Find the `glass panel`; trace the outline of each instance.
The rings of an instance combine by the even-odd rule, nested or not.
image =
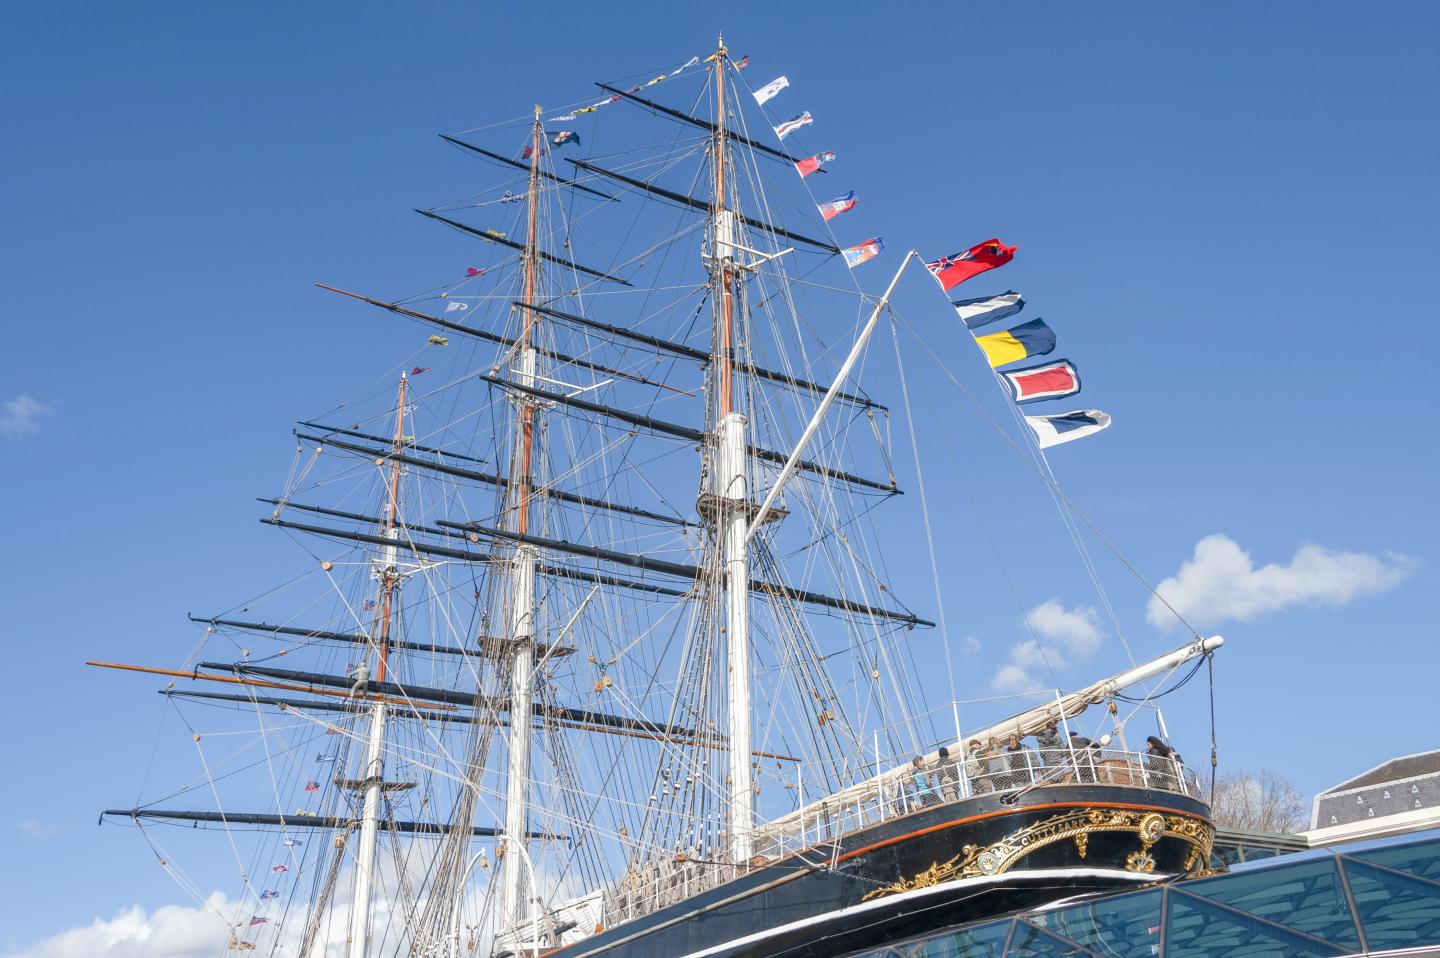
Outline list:
[[[1371,950],[1413,947],[1440,943],[1440,885],[1374,868],[1354,860],[1342,861]]]
[[[1255,861],[1273,857],[1279,854],[1278,850],[1274,847],[1249,844],[1240,845],[1242,860],[1246,862]]]
[[[1006,953],[1006,958],[1078,958],[1089,955],[1085,950],[1070,942],[1065,941],[1024,921],[1019,921],[1010,948]]]
[[[1339,883],[1334,857],[1327,857],[1318,860],[1297,862],[1185,883],[1186,891],[1345,946],[1347,950],[1360,951],[1360,942],[1349,907]]]
[[[1010,929],[1011,920],[1004,920],[957,931],[948,932],[894,949],[901,952],[906,958],[999,958]]]
[[[1156,954],[1160,927],[1160,891],[1143,891],[1029,916],[1032,923],[1051,929],[1093,951],[1109,958],[1148,958]]]
[[[1306,938],[1298,934],[1251,917],[1226,910],[1176,889],[1171,888],[1164,948],[1166,958],[1305,958],[1318,958],[1346,954],[1345,949]]]
[[[1427,842],[1388,847],[1356,853],[1354,857],[1384,865],[1388,867],[1440,881],[1440,840],[1433,839]]]

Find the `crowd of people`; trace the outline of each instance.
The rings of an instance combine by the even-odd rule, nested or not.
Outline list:
[[[913,759],[908,790],[911,800],[926,807],[963,798],[962,774],[971,794],[977,795],[1007,791],[1037,782],[1094,784],[1141,784],[1173,791],[1183,791],[1183,763],[1178,753],[1158,736],[1149,736],[1143,759],[1143,775],[1129,759],[1107,759],[1102,743],[1074,733],[1066,740],[1057,723],[1051,723],[1033,736],[1010,735],[1003,743],[997,738],[969,740],[959,758],[946,747],[940,747],[936,758],[930,761],[918,756]],[[1033,739],[1033,747],[1024,740]]]

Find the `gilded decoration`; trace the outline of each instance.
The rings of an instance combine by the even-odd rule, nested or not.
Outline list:
[[[1086,858],[1090,835],[1097,833],[1133,832],[1139,840],[1141,846],[1127,856],[1124,867],[1129,871],[1144,874],[1152,873],[1157,865],[1150,849],[1163,838],[1175,838],[1189,843],[1190,851],[1183,866],[1187,874],[1209,863],[1215,828],[1206,822],[1192,817],[1121,809],[1082,808],[1065,812],[1020,829],[987,846],[965,845],[960,854],[944,862],[935,862],[912,878],[905,878],[872,890],[862,901],[922,888],[961,878],[989,877],[1001,874],[1038,849],[1066,840],[1073,840],[1079,857]]]

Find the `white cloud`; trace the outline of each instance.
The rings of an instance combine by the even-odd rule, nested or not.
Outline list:
[[[11,958],[161,958],[210,958],[223,951],[230,930],[224,917],[234,913],[236,907],[217,891],[200,907],[170,905],[159,907],[148,915],[138,904],[122,911],[110,920],[97,918],[89,925],[60,933],[44,940],[29,949],[14,953]]]
[[[65,834],[67,830],[64,825],[44,824],[31,817],[21,819],[15,826],[23,833],[32,838],[41,840],[55,838]]]
[[[55,415],[59,404],[44,401],[28,395],[23,394],[0,404],[0,437],[11,438],[32,434],[40,430],[44,421]]]
[[[1192,558],[1182,564],[1177,574],[1160,582],[1157,593],[1198,629],[1228,620],[1245,621],[1294,606],[1344,605],[1361,596],[1381,592],[1394,586],[1408,575],[1413,564],[1406,556],[1388,554],[1383,556],[1331,550],[1311,543],[1300,546],[1287,565],[1272,563],[1256,568],[1250,555],[1228,536],[1216,533],[1197,542]],[[1147,621],[1165,630],[1179,623],[1158,597],[1151,597],[1147,607]]]
[[[1038,681],[1027,671],[1019,665],[1008,664],[1001,667],[996,673],[992,680],[992,687],[995,691],[1003,693],[1014,692],[1034,689]]]
[[[1091,607],[1085,606],[1067,610],[1054,598],[1032,609],[1026,617],[1032,631],[1048,645],[1064,651],[1077,658],[1086,658],[1099,647],[1103,637],[1098,625],[1096,611]]]
[[[999,692],[1013,692],[1037,689],[1045,686],[1036,676],[1036,671],[1059,669],[1071,662],[1087,659],[1100,647],[1103,637],[1094,608],[1082,605],[1068,610],[1057,599],[1050,599],[1028,611],[1023,619],[1034,638],[1022,641],[1011,648],[1007,661],[998,669],[991,682],[992,689]]]
[[[973,654],[979,651],[982,646],[982,642],[976,636],[967,634],[961,637],[958,644],[961,652],[965,654]]]

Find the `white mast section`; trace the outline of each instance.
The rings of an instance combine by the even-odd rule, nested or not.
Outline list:
[[[728,797],[730,858],[741,865],[751,857],[755,817],[752,763],[752,706],[748,603],[750,578],[746,533],[750,505],[748,494],[746,417],[734,408],[735,295],[737,238],[737,216],[726,203],[726,169],[729,156],[726,128],[725,49],[722,36],[713,62],[717,103],[712,158],[714,166],[714,198],[711,276],[717,299],[716,413],[715,514],[723,551],[726,614],[727,728],[729,739]]]
[[[510,722],[504,832],[507,852],[513,845],[518,853],[504,857],[499,920],[502,928],[519,925],[524,909],[522,858],[529,858],[524,845],[528,831],[533,725],[532,719],[535,636],[535,586],[537,551],[533,544],[519,542],[513,558],[509,616],[507,635],[511,665]],[[536,406],[527,393],[518,397],[516,449],[511,479],[512,505],[507,511],[509,527],[522,535],[529,533]],[[539,166],[542,146],[540,109],[537,105],[532,129],[525,259],[524,301],[527,305],[535,303],[538,259],[537,232]],[[518,384],[533,388],[537,378],[534,327],[538,313],[524,307],[516,367]]]
[[[372,893],[377,845],[381,795],[384,784],[384,750],[387,710],[384,701],[376,700],[372,706],[362,778],[363,797],[347,952],[348,958],[366,958],[369,948]],[[397,553],[400,469],[399,454],[404,446],[407,379],[402,372],[397,399],[395,436],[392,447],[396,455],[391,461],[388,482],[386,521],[382,536],[388,541],[380,552],[377,573],[380,583],[380,604],[377,681],[387,681],[389,643],[398,589],[401,581]],[[356,692],[362,691],[369,676],[369,663],[362,663],[354,673]]]
[[[383,756],[386,709],[385,703],[377,701],[373,704],[366,754],[363,807],[359,836],[354,892],[348,941],[348,955],[352,958],[366,958],[369,943],[372,887],[377,844],[378,819],[383,776]],[[384,546],[385,552],[393,557],[394,546]]]

